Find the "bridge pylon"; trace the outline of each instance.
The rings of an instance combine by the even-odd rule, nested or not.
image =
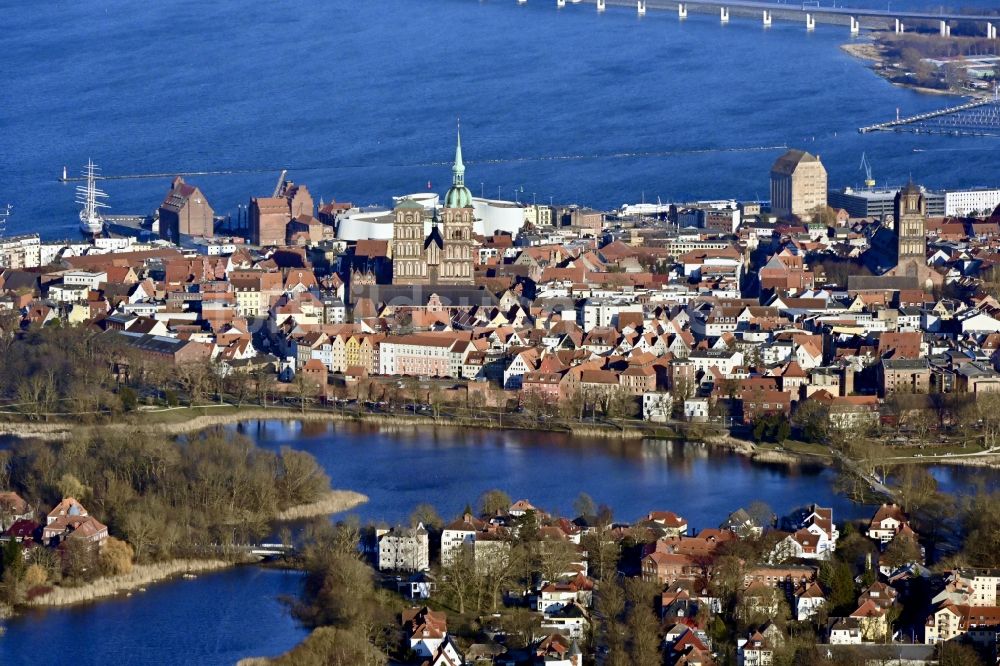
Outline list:
[[[686,19],[688,16],[688,9],[686,3],[678,3],[678,15],[679,19]]]
[[[729,23],[729,8],[724,6],[720,7],[720,23]]]
[[[894,30],[895,34],[903,34],[905,31],[905,27],[903,23],[897,18],[894,21]]]
[[[806,13],[806,27],[807,31],[811,31],[815,30],[816,23],[815,20],[815,16],[810,13]]]
[[[645,0],[637,0],[637,14],[640,16],[644,16],[646,13],[646,4]]]
[[[856,35],[860,33],[860,21],[856,17],[852,16],[850,18],[850,32],[852,35]]]
[[[764,27],[771,27],[772,23],[772,17],[771,12],[767,10],[763,10],[763,19],[762,17]]]
[[[606,10],[606,0],[597,0],[597,10],[598,12],[602,12]]]

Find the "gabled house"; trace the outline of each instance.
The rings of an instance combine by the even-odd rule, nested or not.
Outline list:
[[[889,543],[904,526],[908,526],[908,519],[900,507],[895,504],[883,504],[878,509],[870,522],[867,532],[868,537],[877,541],[883,546]]]
[[[826,597],[818,583],[812,582],[797,589],[794,595],[794,606],[793,611],[795,619],[799,621],[806,621],[813,617],[818,611],[822,607],[826,604]]]
[[[655,524],[663,530],[665,536],[672,537],[679,537],[687,534],[688,528],[688,523],[686,519],[671,511],[652,511],[647,514],[646,520]]]
[[[27,501],[14,492],[10,491],[0,492],[0,533],[11,527],[15,522],[33,519],[34,513]]]
[[[448,637],[447,626],[447,618],[445,612],[433,611],[426,607],[412,608],[403,611],[401,617],[402,626],[409,648],[420,657],[430,658],[435,656]]]
[[[784,644],[785,638],[781,631],[773,623],[769,622],[762,627],[751,632],[747,638],[742,638],[737,641],[737,665],[742,666],[771,666],[775,649],[779,648]]]

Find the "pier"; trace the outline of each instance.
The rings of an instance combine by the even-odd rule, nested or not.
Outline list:
[[[974,136],[1000,136],[1000,98],[995,93],[992,98],[976,100],[962,104],[933,111],[904,117],[898,117],[894,120],[862,127],[858,131],[863,134],[873,132],[886,131]]]

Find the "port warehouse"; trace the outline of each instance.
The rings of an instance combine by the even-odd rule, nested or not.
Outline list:
[[[934,217],[946,216],[959,217],[986,210],[993,211],[1000,202],[1000,189],[982,189],[975,189],[938,192],[928,191],[924,192],[928,215]],[[895,196],[900,188],[881,188],[859,189],[845,188],[840,191],[832,191],[828,193],[828,204],[835,209],[844,209],[853,218],[880,218],[892,214]]]

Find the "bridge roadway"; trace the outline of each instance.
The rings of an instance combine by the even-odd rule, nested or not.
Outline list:
[[[791,4],[750,0],[693,0],[681,2],[674,0],[647,0],[646,4],[648,8],[676,10],[678,5],[738,8],[746,9],[806,13],[816,15],[834,15],[859,18],[874,18],[942,21],[1000,22],[1000,15],[980,15],[925,12],[901,10],[820,6],[811,5],[807,3]],[[606,0],[607,4],[635,6],[635,2],[631,0]]]

